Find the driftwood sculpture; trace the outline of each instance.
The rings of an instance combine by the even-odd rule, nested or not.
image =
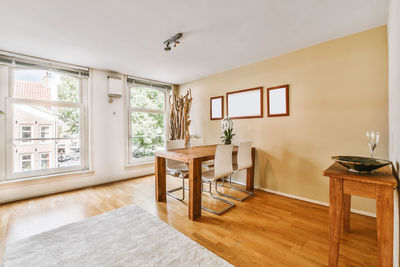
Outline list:
[[[169,99],[171,111],[170,112],[170,140],[185,140],[185,144],[190,140],[189,127],[191,122],[190,117],[190,113],[192,101],[191,90],[190,88],[185,95],[178,98],[173,94]]]

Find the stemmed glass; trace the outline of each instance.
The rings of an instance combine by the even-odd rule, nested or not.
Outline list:
[[[372,132],[368,131],[367,130],[366,135],[368,142],[369,149],[371,154],[371,158],[374,158],[375,152],[376,147],[379,142],[380,137],[380,133],[377,131],[378,132],[370,131]]]

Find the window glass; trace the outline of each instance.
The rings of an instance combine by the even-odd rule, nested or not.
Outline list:
[[[32,143],[32,141],[31,139],[33,138],[32,133],[32,125],[21,125],[21,139],[24,139],[20,141],[22,142],[20,143]]]
[[[50,168],[50,153],[41,153],[40,156],[40,161],[41,169],[46,169]]]
[[[150,157],[154,156],[155,152],[164,148],[164,114],[151,113],[137,112],[132,112],[132,144],[133,158],[137,158]]]
[[[32,169],[32,155],[30,154],[24,154],[22,155],[21,156],[20,164],[21,166],[21,171],[31,171]]]
[[[49,164],[48,168],[65,168],[81,165],[80,148],[80,108],[63,107],[20,104],[14,104],[13,114],[16,124],[22,120],[40,124],[39,129],[40,136],[31,140],[20,140],[18,136],[14,136],[14,141],[15,151],[21,151],[33,153],[37,151],[50,151],[53,158],[51,161],[55,164]],[[21,127],[22,139],[31,138],[32,130],[32,126],[23,125]],[[43,169],[41,163],[31,164],[31,170],[38,170]],[[16,171],[19,171],[16,164]]]
[[[41,138],[40,142],[43,143],[48,143],[50,138],[51,138],[50,125],[41,125],[40,128],[40,138]]]
[[[13,97],[34,100],[58,101],[62,101],[78,103],[80,100],[80,80],[72,76],[65,75],[50,71],[31,69],[14,70],[14,84]]]
[[[135,108],[139,108],[154,109],[162,110],[165,109],[165,93],[158,89],[145,87],[133,86],[131,88],[131,106]]]
[[[166,91],[150,87],[134,85],[130,87],[130,126],[130,147],[129,149],[130,153],[129,157],[132,162],[150,161],[154,159],[155,152],[159,150],[163,150],[165,146],[165,142],[166,130],[165,126],[166,108],[165,104],[166,98]]]
[[[80,170],[85,168],[88,160],[83,160],[82,139],[85,135],[82,131],[85,119],[84,104],[81,91],[82,83],[87,84],[84,78],[62,74],[56,72],[33,69],[13,69],[12,96],[10,101],[12,108],[8,125],[12,130],[11,154],[12,162],[10,179],[14,179],[42,174],[49,174]]]

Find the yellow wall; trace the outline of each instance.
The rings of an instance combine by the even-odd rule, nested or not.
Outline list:
[[[270,59],[180,85],[181,94],[191,87],[193,97],[191,133],[204,137],[207,143],[218,143],[220,135],[220,121],[209,121],[209,99],[214,96],[225,95],[225,92],[264,86],[264,107],[266,107],[266,99],[265,88],[286,84],[290,84],[290,117],[267,118],[264,108],[264,118],[234,120],[234,131],[237,135],[234,141],[252,140],[257,149],[256,160],[256,186],[319,201],[328,202],[328,179],[322,176],[322,172],[332,163],[331,156],[338,155],[369,155],[365,134],[366,130],[379,130],[382,137],[377,149],[377,158],[387,158],[388,136],[387,63],[387,39],[386,26],[384,26],[324,43]],[[375,212],[375,201],[353,197],[353,208],[369,212]]]

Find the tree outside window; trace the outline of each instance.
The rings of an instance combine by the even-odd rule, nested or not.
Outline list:
[[[165,101],[166,95],[165,91],[149,87],[141,86],[132,86],[130,91],[131,95],[130,101],[131,105],[131,149],[132,153],[131,157],[135,160],[145,159],[149,159],[154,157],[156,151],[164,148],[165,140]]]

